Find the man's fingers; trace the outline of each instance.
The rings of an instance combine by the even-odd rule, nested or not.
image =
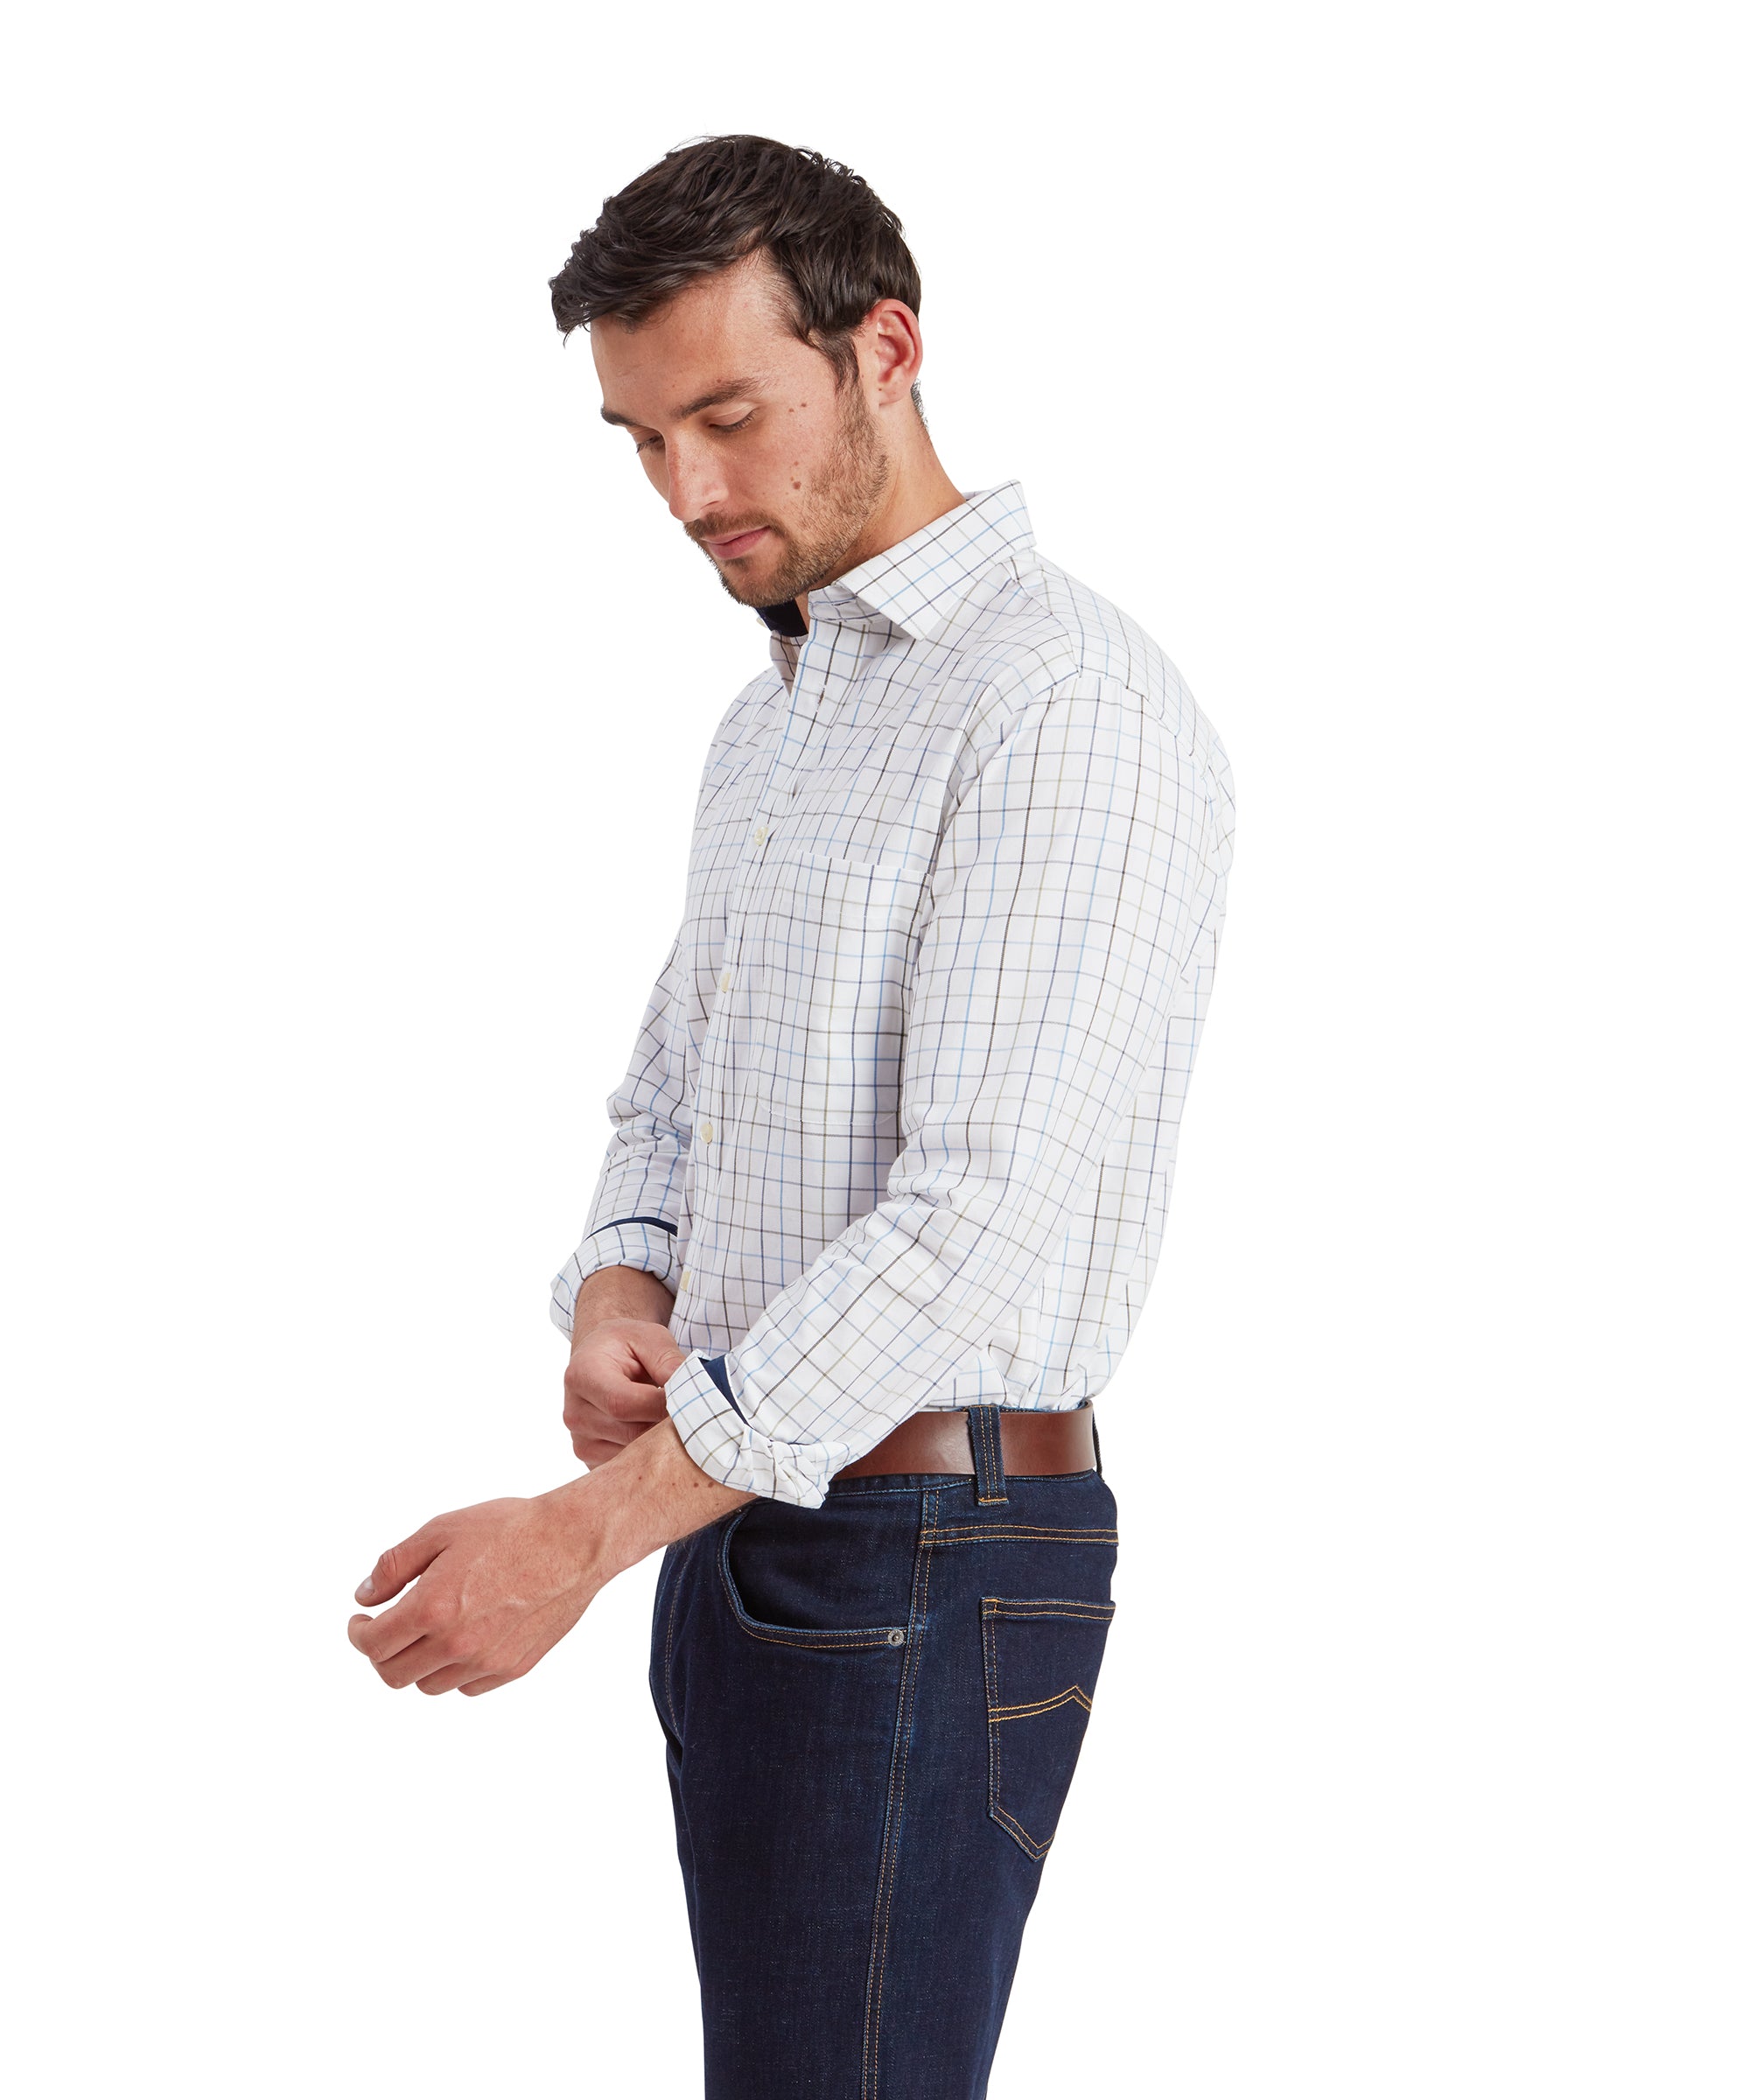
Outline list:
[[[357,1613],[348,1620],[347,1640],[378,1669],[397,1653],[423,1636],[423,1631],[398,1610],[374,1617]]]
[[[446,1540],[439,1521],[434,1520],[381,1555],[374,1567],[355,1591],[355,1600],[361,1604],[384,1604],[426,1569],[442,1550]]]
[[[430,1614],[420,1608],[420,1595],[416,1592],[374,1616],[356,1613],[348,1621],[348,1640],[378,1668],[430,1634],[433,1626]]]
[[[480,1658],[434,1668],[416,1679],[421,1693],[435,1696],[457,1689],[470,1696],[508,1684],[525,1676],[553,1643],[542,1640],[511,1669],[484,1671]]]
[[[486,1668],[480,1656],[458,1657],[457,1644],[440,1633],[425,1630],[404,1614],[404,1605],[374,1620],[360,1614],[349,1624],[349,1639],[369,1658],[384,1683],[397,1690],[416,1683],[424,1692],[437,1693],[451,1689],[484,1673]],[[401,1620],[400,1627],[390,1627],[392,1620]]]
[[[417,1628],[410,1629],[397,1643],[396,1628],[389,1624],[392,1615],[386,1614],[377,1620],[366,1614],[356,1614],[348,1620],[347,1632],[348,1642],[369,1660],[381,1676],[396,1656],[410,1648],[424,1637]]]
[[[592,1330],[572,1353],[564,1377],[566,1427],[574,1433],[612,1434],[609,1424],[621,1419],[634,1425],[634,1433],[666,1413],[665,1380],[686,1356],[666,1327],[654,1322],[614,1321]]]
[[[380,1678],[393,1689],[403,1689],[449,1666],[449,1657],[438,1641],[429,1635],[423,1635],[399,1649],[386,1660],[374,1662]]]
[[[659,1394],[669,1376],[684,1362],[688,1352],[678,1346],[670,1332],[652,1323],[632,1331],[628,1336],[629,1346],[646,1374],[654,1382]]]
[[[527,1674],[550,1643],[539,1647],[532,1656],[525,1656],[513,1669],[484,1669],[480,1657],[439,1668],[417,1678],[419,1690],[433,1697],[456,1689],[469,1696],[515,1681]]]
[[[567,1400],[564,1411],[565,1426],[575,1434],[591,1434],[608,1440],[628,1441],[648,1424],[605,1409],[596,1403],[574,1397]]]
[[[665,1389],[645,1380],[597,1375],[586,1389],[580,1380],[568,1378],[565,1387],[564,1416],[567,1427],[574,1430],[592,1424],[606,1428],[623,1421],[640,1428],[667,1411]]]
[[[479,1675],[481,1666],[477,1659],[434,1669],[416,1680],[418,1688],[424,1694],[435,1696],[462,1686]]]

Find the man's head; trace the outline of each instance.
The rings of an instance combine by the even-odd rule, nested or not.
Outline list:
[[[742,134],[679,147],[610,200],[551,284],[553,310],[561,332],[588,326],[607,419],[628,430],[648,477],[739,603],[770,606],[825,583],[891,542],[907,486],[941,472],[925,431],[915,383],[921,356],[919,276],[897,220],[860,178],[822,155]]]

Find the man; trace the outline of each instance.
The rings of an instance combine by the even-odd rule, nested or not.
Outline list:
[[[386,1683],[478,1695],[530,1670],[612,1575],[662,1546],[651,1659],[703,1998],[709,2100],[952,2100],[984,2093],[1024,1927],[1075,1762],[1110,1619],[1116,1503],[1100,1470],[1088,1403],[1116,1368],[1158,1263],[1180,1110],[1213,980],[1231,849],[1233,798],[1225,751],[1172,667],[1133,620],[1037,554],[1018,484],[962,494],[941,467],[920,412],[920,283],[898,221],[849,170],[766,139],[733,136],[677,149],[610,200],[550,286],[561,330],[588,328],[603,407],[733,599],[760,612],[772,660],[723,717],[699,786],[685,913],[644,1015],[582,1243],[555,1283],[554,1316],[572,1339],[564,1415],[586,1474],[531,1501],[497,1501],[438,1518],[382,1557],[358,1597],[390,1608],[350,1629]]]

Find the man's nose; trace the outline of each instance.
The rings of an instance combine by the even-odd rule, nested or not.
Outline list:
[[[692,446],[678,440],[665,448],[668,479],[667,493],[671,513],[684,527],[725,506],[726,491],[720,469],[709,447]]]

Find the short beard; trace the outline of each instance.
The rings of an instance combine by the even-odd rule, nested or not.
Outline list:
[[[848,385],[849,398],[840,413],[833,447],[811,484],[795,526],[780,528],[790,549],[774,576],[760,585],[758,598],[744,595],[724,569],[712,561],[724,591],[738,604],[768,606],[792,600],[839,576],[888,484],[893,469],[890,456],[881,449],[878,431],[856,379]]]

